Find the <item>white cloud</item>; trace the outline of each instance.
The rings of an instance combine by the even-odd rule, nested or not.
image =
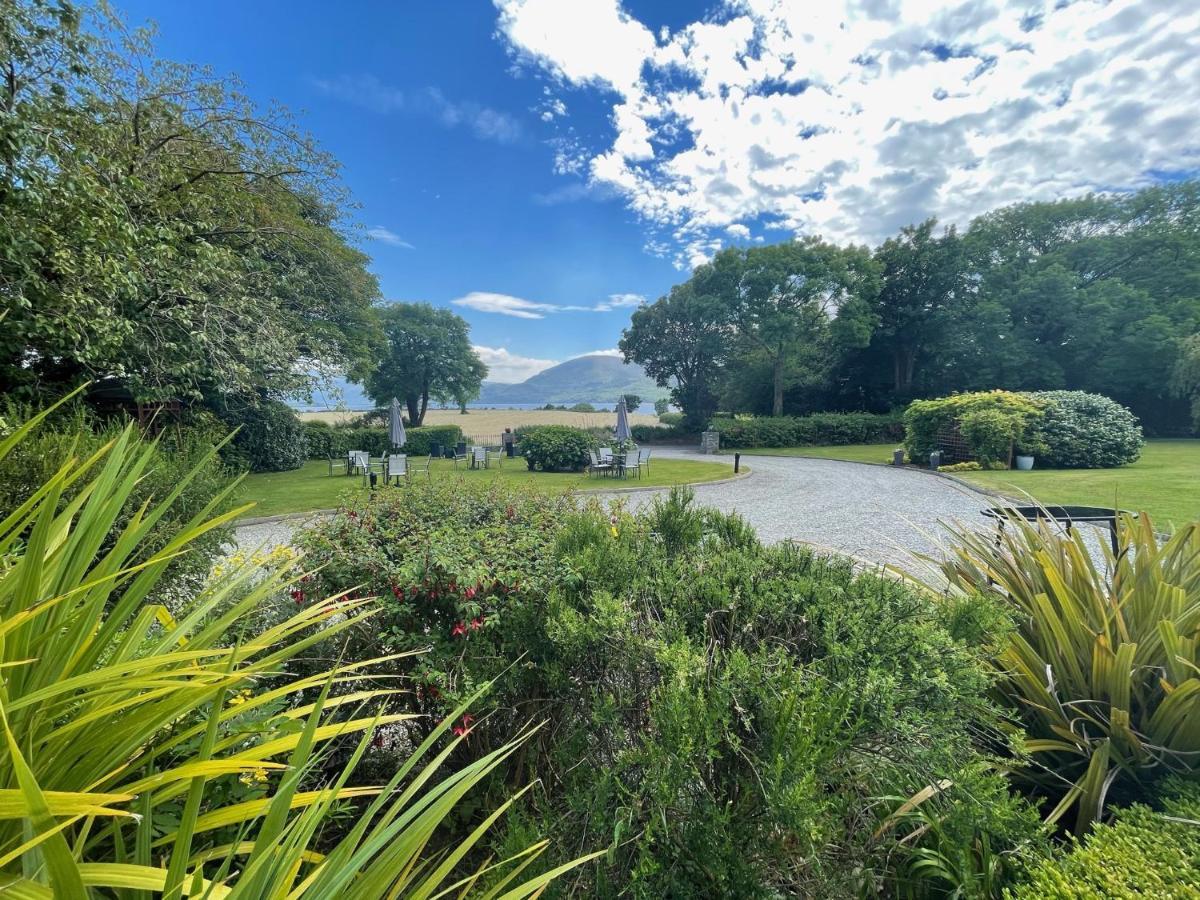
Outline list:
[[[1092,190],[1135,188],[1152,181],[1154,172],[1200,168],[1200,131],[1193,113],[1200,99],[1200,6],[1193,0],[1057,0],[941,2],[937,0],[833,0],[819,4],[777,0],[728,0],[704,20],[656,37],[612,0],[497,0],[500,31],[517,58],[550,73],[553,84],[599,87],[612,92],[612,135],[605,145],[582,148],[567,142],[572,162],[586,152],[590,180],[617,190],[649,227],[648,246],[664,250],[682,265],[705,260],[729,238],[745,240],[753,223],[845,241],[878,241],[903,225],[933,215],[961,225],[981,212],[1016,201],[1077,195]],[[563,168],[564,146],[555,165]]]
[[[639,305],[646,301],[642,295],[630,293],[612,294],[606,299],[589,306],[581,305],[562,305],[533,301],[509,295],[489,292],[471,292],[464,296],[453,300],[451,304],[480,311],[526,319],[542,319],[549,313],[572,312],[605,312]]]
[[[538,303],[509,295],[487,292],[471,292],[464,296],[453,300],[452,304],[477,310],[483,312],[493,313],[526,319],[543,319],[546,313],[556,311],[557,307],[550,304]]]
[[[623,358],[623,353],[617,348],[610,348],[590,351],[571,358],[577,358],[585,356],[592,356],[596,355],[603,356],[610,356],[619,358]]]
[[[367,230],[367,234],[372,238],[388,245],[404,249],[415,249],[413,245],[403,239],[398,235],[382,225],[378,225],[372,227]]]
[[[505,348],[495,348],[479,345],[472,347],[489,369],[487,381],[501,383],[519,383],[540,372],[558,364],[557,360],[541,359],[522,356],[511,353]]]
[[[455,101],[448,98],[436,87],[411,90],[405,90],[389,85],[372,75],[342,75],[331,79],[313,79],[312,84],[320,93],[370,110],[383,115],[405,112],[431,117],[451,128],[462,126],[469,128],[477,137],[502,143],[513,143],[521,139],[523,132],[520,122],[510,114],[490,108],[469,100]]]

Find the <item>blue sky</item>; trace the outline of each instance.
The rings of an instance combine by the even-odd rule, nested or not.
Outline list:
[[[464,316],[496,380],[519,380],[557,360],[614,347],[634,305],[657,297],[720,247],[817,232],[835,240],[874,244],[903,225],[933,215],[956,224],[1004,203],[1136,187],[1198,168],[1200,143],[1194,110],[1200,99],[1200,7],[1194,0],[965,0],[832,0],[820,4],[751,0],[705,3],[598,0],[456,0],[442,3],[212,0],[203,4],[116,0],[131,24],[157,20],[161,54],[239,74],[252,98],[291,106],[324,147],[340,159],[386,299],[446,304]]]

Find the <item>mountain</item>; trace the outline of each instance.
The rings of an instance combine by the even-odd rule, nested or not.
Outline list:
[[[622,393],[636,393],[646,401],[668,396],[668,389],[659,387],[645,373],[640,366],[624,363],[620,358],[606,355],[590,355],[569,360],[545,370],[520,383],[508,384],[485,382],[477,403],[495,405],[510,403],[535,404],[553,403],[570,405],[581,402],[615,402]]]

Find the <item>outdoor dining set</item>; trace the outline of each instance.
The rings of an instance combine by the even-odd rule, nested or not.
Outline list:
[[[640,479],[643,467],[648,470],[651,451],[647,449],[632,448],[625,451],[614,452],[611,447],[602,447],[597,451],[590,451],[590,463],[588,469],[590,475],[624,478],[635,475]]]

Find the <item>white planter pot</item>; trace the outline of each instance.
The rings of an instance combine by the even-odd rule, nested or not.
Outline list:
[[[1015,466],[1017,470],[1026,471],[1032,470],[1034,463],[1034,457],[1019,455],[1015,457]]]

